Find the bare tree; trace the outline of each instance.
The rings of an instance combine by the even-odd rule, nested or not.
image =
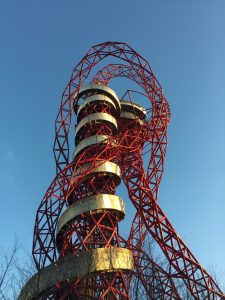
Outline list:
[[[11,250],[6,252],[1,248],[0,249],[0,298],[5,300],[8,299],[13,299],[9,297],[13,296],[12,295],[12,290],[14,278],[15,274],[14,275],[16,260],[17,260],[18,246],[17,242],[14,242],[14,244]]]
[[[4,250],[0,247],[0,299],[7,300],[17,299],[21,289],[28,279],[33,276],[36,271],[35,266],[33,260],[31,256],[27,255],[23,248],[18,242],[16,237],[13,246],[9,250]]]

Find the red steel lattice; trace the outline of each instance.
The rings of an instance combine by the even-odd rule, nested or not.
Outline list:
[[[124,248],[132,251],[134,263],[133,271],[129,272],[118,270],[111,272],[102,271],[83,278],[76,278],[66,284],[65,280],[61,282],[55,282],[49,292],[46,288],[42,295],[46,299],[131,299],[129,293],[132,283],[132,278],[138,278],[145,290],[147,295],[151,296],[152,290],[160,292],[154,299],[182,299],[178,286],[178,282],[182,281],[193,299],[225,299],[224,295],[218,286],[208,273],[202,267],[186,245],[180,238],[157,202],[159,185],[162,177],[167,146],[167,127],[170,120],[170,108],[163,94],[161,86],[155,77],[148,62],[134,50],[125,43],[107,42],[93,46],[74,69],[70,81],[63,94],[60,109],[55,123],[56,133],[54,148],[54,155],[56,163],[56,176],[47,191],[37,211],[35,223],[33,245],[33,255],[38,272],[49,265],[55,264],[61,258],[79,255],[79,253],[98,248]],[[82,151],[70,162],[69,137],[72,121],[73,109],[76,112],[81,89],[86,84],[92,69],[100,62],[109,57],[119,59],[121,64],[107,64],[92,78],[92,84],[107,86],[112,78],[119,77],[124,77],[131,80],[141,87],[146,98],[146,107],[152,106],[148,112],[146,120],[129,119],[121,117],[117,110],[113,111],[111,107],[103,105],[93,105],[84,109],[77,117],[81,119],[88,115],[101,113],[110,114],[116,119],[118,126],[116,130],[109,124],[103,123],[93,126],[86,124],[84,130],[76,133],[77,145],[80,141],[94,135],[107,135],[107,141],[95,143]],[[129,197],[136,210],[130,233],[127,239],[120,235],[118,229],[118,223],[121,219],[120,215],[111,211],[102,211],[97,214],[86,214],[82,212],[78,218],[74,219],[56,236],[58,222],[64,207],[71,207],[77,201],[94,195],[105,194],[115,195],[118,178],[114,176],[98,175],[93,176],[94,170],[108,162],[112,162],[119,166],[121,173],[121,177],[127,189]],[[145,250],[144,243],[148,236],[152,236],[168,260],[168,268],[164,268],[156,263]],[[145,171],[143,153],[147,146],[148,152],[148,163]],[[126,100],[132,101],[132,91],[127,91]],[[148,275],[154,271],[154,278]]]

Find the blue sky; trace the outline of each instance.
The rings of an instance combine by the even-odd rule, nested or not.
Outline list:
[[[1,122],[0,177],[1,210],[0,247],[7,249],[13,242],[15,233],[22,242],[26,250],[30,252],[35,212],[55,173],[55,168],[52,151],[54,136],[54,121],[59,108],[61,95],[70,77],[73,68],[92,45],[109,40],[126,42],[149,61],[157,78],[161,84],[171,107],[172,119],[169,128],[169,146],[166,160],[165,171],[159,194],[159,202],[176,229],[205,268],[213,266],[219,274],[225,273],[225,141],[224,133],[225,129],[225,0],[200,0],[182,1],[178,0],[140,1],[52,1],[9,1],[0,2],[0,79],[1,103],[0,118]]]

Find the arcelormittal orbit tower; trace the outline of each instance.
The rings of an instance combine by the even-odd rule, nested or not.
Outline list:
[[[26,283],[19,296],[19,300],[44,299],[91,299],[224,299],[224,295],[216,283],[199,263],[186,245],[180,238],[157,202],[159,185],[162,177],[167,146],[167,127],[170,120],[170,108],[163,94],[161,86],[155,77],[149,64],[143,57],[125,43],[115,42],[106,42],[92,47],[74,69],[70,80],[63,94],[60,109],[55,122],[56,133],[54,147],[57,174],[47,191],[37,210],[35,222],[32,254],[37,268],[37,273]],[[118,96],[118,91],[109,87],[112,79],[122,77],[129,79],[132,85],[136,84],[138,90],[134,90],[124,85],[124,95]],[[128,225],[126,237],[121,234],[121,222],[129,213],[125,207],[132,205],[135,212],[132,223]],[[164,258],[164,264],[159,264],[147,250],[151,238],[157,246],[157,250]],[[117,187],[121,184],[125,185],[128,197],[122,199],[118,194]],[[129,84],[129,80],[123,80],[124,84]]]

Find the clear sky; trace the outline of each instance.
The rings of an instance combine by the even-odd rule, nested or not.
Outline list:
[[[169,128],[169,146],[166,160],[165,171],[159,194],[159,202],[176,229],[205,268],[214,267],[217,273],[225,275],[225,105],[225,0],[190,0],[96,1],[55,0],[39,1],[22,0],[18,1],[2,0],[0,4],[0,122],[1,147],[0,152],[0,188],[1,201],[0,218],[0,247],[7,249],[13,242],[15,232],[26,250],[30,252],[35,212],[47,188],[54,177],[55,169],[52,150],[54,137],[54,121],[59,108],[61,95],[70,77],[73,68],[92,45],[109,40],[126,42],[149,61],[157,78],[161,84],[171,107],[172,119]]]

